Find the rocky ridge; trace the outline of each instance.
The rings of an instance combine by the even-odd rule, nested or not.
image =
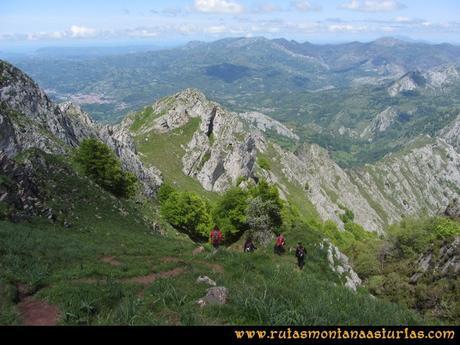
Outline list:
[[[53,103],[33,80],[16,68],[0,60],[0,151],[10,158],[25,150],[32,148],[38,148],[48,153],[61,154],[67,154],[71,148],[76,147],[86,138],[98,138],[111,147],[121,160],[123,168],[135,174],[142,184],[146,195],[152,196],[155,190],[161,183],[161,177],[159,171],[153,168],[146,168],[138,158],[135,146],[130,134],[123,128],[119,126],[98,125],[93,122],[88,115],[77,106],[69,102],[58,105]]]
[[[400,78],[392,83],[387,89],[390,96],[394,97],[403,93],[413,91],[432,92],[430,93],[441,91],[447,87],[451,86],[460,79],[460,74],[458,68],[453,65],[442,65],[424,72],[416,71],[408,72]]]
[[[216,103],[207,100],[201,92],[189,89],[155,103],[152,107],[157,114],[152,120],[147,121],[135,132],[144,133],[151,131],[160,135],[185,125],[193,118],[200,118],[200,124],[189,142],[185,145],[182,160],[182,172],[198,180],[205,190],[221,192],[243,180],[264,178],[278,186],[282,197],[289,200],[290,194],[286,181],[294,185],[305,200],[312,203],[323,220],[334,220],[342,229],[344,225],[340,216],[348,209],[354,213],[355,221],[370,231],[382,232],[386,225],[399,221],[402,216],[424,212],[436,214],[460,194],[456,186],[460,185],[460,154],[444,140],[437,138],[422,138],[397,154],[389,155],[379,162],[356,169],[343,169],[331,159],[327,151],[317,145],[304,145],[295,152],[286,150],[268,140],[252,120],[245,122],[245,117],[226,111]],[[257,162],[257,157],[262,154],[280,169],[262,169]],[[380,116],[381,120],[375,124],[378,130],[392,123],[385,114],[395,114],[390,107]],[[136,120],[132,118],[127,123],[131,123]],[[420,185],[428,187],[421,190]]]

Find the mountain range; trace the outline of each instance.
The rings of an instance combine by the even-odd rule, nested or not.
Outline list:
[[[424,311],[422,315],[454,322],[459,318],[446,304],[458,305],[456,290],[459,268],[457,221],[460,179],[459,47],[410,43],[388,38],[366,44],[357,43],[335,46],[318,46],[283,40],[245,39],[226,39],[211,43],[193,42],[184,47],[171,50],[83,60],[24,60],[16,62],[47,90],[53,88],[52,98],[29,76],[6,61],[0,61],[0,201],[4,243],[11,247],[0,247],[7,255],[0,265],[7,268],[14,260],[35,260],[34,240],[46,247],[37,234],[51,238],[53,262],[42,258],[47,264],[37,263],[37,272],[24,268],[10,271],[0,281],[0,297],[12,286],[17,295],[7,303],[14,310],[42,296],[68,312],[64,323],[91,323],[123,319],[125,309],[110,309],[110,302],[99,304],[90,298],[95,284],[105,284],[106,293],[121,303],[115,308],[130,308],[161,323],[199,324],[211,321],[236,323],[244,313],[244,324],[259,321],[248,309],[237,276],[243,276],[256,301],[261,280],[273,293],[289,278],[277,272],[277,261],[265,251],[256,254],[256,265],[231,246],[228,252],[215,253],[205,246],[199,246],[165,220],[159,196],[164,185],[206,199],[203,205],[216,204],[231,190],[249,190],[265,181],[276,188],[283,205],[288,240],[309,242],[311,280],[299,274],[293,281],[301,287],[325,284],[325,301],[332,293],[350,300],[341,306],[350,312],[336,322],[347,323],[352,308],[364,303],[381,314],[374,322],[387,322],[392,310],[398,315],[392,322],[419,322],[405,307]],[[73,157],[81,144],[91,138],[103,143],[115,154],[124,171],[132,173],[140,185],[135,197],[126,201],[109,194],[81,172]],[[195,316],[196,300],[204,289],[192,288],[189,296],[175,290],[189,285],[198,273],[210,275],[210,266],[215,277],[233,294],[223,317],[205,309]],[[86,107],[69,102],[55,103],[69,95],[91,96],[108,109],[123,108],[126,115],[119,123],[96,123]],[[291,314],[293,306],[281,302],[283,319],[276,321],[277,310],[266,310],[267,322],[319,323],[332,321],[333,309],[325,309],[327,320],[314,318],[322,312]],[[83,299],[94,311],[60,300],[78,288],[86,293]],[[128,307],[133,295],[149,297],[159,314],[150,315],[144,304]],[[34,238],[24,244],[33,252],[26,259],[21,249],[20,229]],[[68,266],[53,257],[68,250],[72,265]],[[430,286],[444,297],[428,303]],[[71,238],[84,254],[73,252],[64,243]],[[389,286],[401,286],[409,297],[404,299]],[[151,296],[167,293],[160,308]],[[308,296],[299,308],[304,308],[319,296]],[[391,299],[376,302],[368,291]],[[431,219],[422,225],[411,225],[414,218]],[[0,309],[0,319],[16,319]],[[415,231],[433,231],[433,239]],[[356,311],[359,324],[368,316]],[[167,288],[161,285],[164,278],[173,280]],[[302,296],[288,291],[296,302]],[[99,258],[91,258],[90,244]],[[289,267],[288,258],[282,258],[281,265]],[[149,253],[145,263],[138,258]],[[110,266],[115,280],[109,281]],[[111,122],[121,118],[116,113]]]

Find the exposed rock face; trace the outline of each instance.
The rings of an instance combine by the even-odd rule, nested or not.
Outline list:
[[[432,88],[442,88],[451,85],[456,81],[460,79],[460,74],[457,68],[453,65],[443,65],[445,66],[440,66],[426,72],[424,77],[428,80],[428,85]]]
[[[35,180],[34,169],[32,165],[19,164],[8,158],[5,153],[0,153],[0,202],[10,209],[4,211],[5,215],[0,213],[0,217],[8,217],[11,219],[26,217],[36,215],[41,211],[42,201],[42,196],[40,195],[39,188]]]
[[[145,168],[137,155],[133,141],[128,131],[114,126],[101,126],[94,124],[87,114],[78,107],[69,102],[58,105],[53,104],[42,90],[26,75],[16,68],[0,60],[0,152],[4,152],[8,157],[12,157],[29,148],[38,148],[48,153],[65,154],[71,148],[79,145],[85,138],[98,138],[106,143],[119,157],[125,170],[130,171],[136,175],[143,185],[145,194],[151,197],[161,182],[160,173],[154,168]]]
[[[388,107],[387,109],[377,115],[370,125],[362,132],[361,137],[372,137],[377,133],[386,131],[395,121],[398,117],[398,113],[392,107]]]
[[[186,153],[182,159],[183,165],[183,172],[187,175],[196,177],[203,187],[207,190],[220,192],[225,190],[236,182],[239,177],[252,177],[253,168],[256,160],[256,145],[254,136],[244,131],[243,125],[236,116],[226,112],[218,106],[208,110],[202,121],[200,128],[194,135],[191,141],[186,148]],[[212,126],[212,132],[208,131]]]
[[[67,115],[57,106],[53,104],[33,80],[16,68],[0,60],[0,123],[2,127],[1,131],[7,139],[2,139],[0,150],[6,152],[10,157],[25,149],[36,147],[48,152],[56,152],[63,153],[66,146],[74,147],[78,145],[80,139],[78,136],[83,130],[79,119]]]
[[[235,183],[239,177],[251,178],[256,160],[258,134],[249,132],[245,127],[242,121],[234,114],[225,111],[218,104],[208,101],[200,91],[188,89],[171,97],[166,98],[154,104],[152,108],[155,114],[164,114],[148,123],[144,123],[135,133],[140,134],[152,132],[160,134],[185,126],[192,118],[199,118],[201,122],[199,128],[194,134],[190,142],[184,147],[185,153],[182,158],[183,174],[196,178],[206,190],[219,192],[225,190]],[[126,120],[122,127],[128,128],[132,124]]]
[[[187,90],[157,102],[152,107],[159,116],[143,124],[137,132],[146,133],[153,131],[160,134],[182,126],[195,117],[202,121],[189,143],[183,147],[185,152],[182,158],[183,173],[196,178],[206,190],[221,192],[235,185],[240,176],[255,180],[262,178],[278,186],[282,198],[289,199],[289,191],[284,181],[288,181],[304,194],[305,200],[311,201],[322,219],[335,221],[341,229],[345,226],[340,218],[347,208],[354,213],[356,222],[368,230],[381,233],[386,225],[400,220],[402,216],[426,211],[430,214],[436,214],[445,209],[450,201],[459,196],[456,188],[460,183],[460,156],[451,145],[440,139],[422,138],[420,144],[410,146],[403,152],[389,156],[375,164],[356,169],[343,169],[332,160],[326,150],[316,145],[304,145],[294,153],[283,149],[267,140],[258,128],[235,114],[227,112],[216,103],[208,101],[203,94],[195,90]],[[394,109],[390,107],[376,118],[372,131],[386,130],[398,115]],[[259,152],[270,156],[270,160],[279,167],[275,170],[262,169],[255,163]],[[132,124],[127,121],[126,128]]]
[[[439,134],[441,138],[443,138],[448,143],[451,145],[460,153],[460,113],[455,120],[448,126],[442,130],[441,130]]]
[[[444,215],[455,219],[459,219],[460,221],[460,200],[456,198],[450,202],[448,206],[444,212]]]
[[[378,216],[388,224],[399,221],[403,215],[419,214],[425,210],[429,215],[434,215],[445,209],[451,200],[459,198],[458,187],[460,183],[460,156],[453,147],[438,139],[426,139],[430,141],[426,145],[422,143],[404,153],[390,155],[383,160],[373,165],[368,165],[363,168],[350,170],[350,175],[366,199],[373,205],[379,205],[380,211]]]
[[[453,241],[442,246],[437,254],[430,251],[420,256],[416,264],[417,270],[411,277],[410,282],[414,284],[428,272],[431,272],[430,276],[436,277],[438,279],[448,276],[458,276],[460,273],[460,236],[457,236]]]
[[[349,263],[348,257],[344,254],[336,247],[328,241],[324,241],[321,245],[321,249],[327,250],[327,256],[329,264],[331,269],[338,274],[341,279],[345,281],[344,286],[355,292],[362,283],[362,281]]]
[[[415,72],[409,72],[393,83],[388,88],[388,92],[390,96],[394,97],[402,93],[409,91],[414,91],[416,90],[424,92],[437,93],[441,92],[446,88],[452,85],[460,80],[460,73],[456,66],[452,65],[443,65],[424,72],[417,71]]]
[[[389,95],[393,97],[398,95],[404,92],[417,90],[420,87],[426,85],[426,80],[420,72],[409,72],[398,80],[393,83],[389,86],[388,91]]]
[[[328,152],[317,145],[306,145],[295,154],[283,150],[275,145],[277,150],[284,175],[292,182],[296,183],[301,188],[308,184],[308,189],[305,196],[310,199],[315,206],[321,218],[325,220],[329,219],[334,221],[343,229],[343,223],[339,216],[345,211],[338,206],[341,205],[353,211],[355,215],[355,221],[363,226],[370,231],[381,231],[383,223],[376,212],[362,196],[358,188],[352,181],[346,171],[337,165],[329,156]]]
[[[284,136],[291,139],[298,140],[299,138],[295,133],[284,125],[277,121],[259,112],[248,112],[244,113],[237,114],[242,118],[252,124],[259,129],[264,132],[271,130],[282,136]]]
[[[161,172],[154,167],[146,167],[140,159],[137,153],[133,139],[127,130],[120,126],[112,126],[107,125],[103,126],[97,126],[97,136],[111,148],[117,155],[120,159],[123,169],[131,172],[136,176],[143,186],[144,194],[150,197],[154,195],[156,190],[162,183]]]

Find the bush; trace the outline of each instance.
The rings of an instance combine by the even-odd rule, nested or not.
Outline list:
[[[161,214],[174,228],[188,235],[194,240],[206,240],[212,224],[212,219],[210,213],[210,207],[206,201],[194,193],[186,192],[173,192],[161,206]]]
[[[246,209],[248,205],[248,192],[244,191],[240,188],[236,187],[229,190],[223,195],[217,203],[213,211],[213,217],[214,221],[222,231],[227,242],[231,242],[238,239],[244,231],[248,230],[249,227],[247,222]]]
[[[250,190],[250,194],[253,199],[260,198],[260,202],[265,204],[264,208],[267,216],[272,227],[277,228],[283,224],[282,217],[283,203],[279,196],[279,192],[276,186],[270,185],[264,180],[261,180],[255,187]]]
[[[344,214],[342,214],[340,215],[340,219],[341,219],[343,223],[347,224],[348,223],[352,223],[354,220],[354,213],[350,210],[345,208],[344,210],[345,210]]]
[[[95,181],[101,187],[117,196],[127,198],[131,196],[135,193],[136,178],[133,174],[123,171],[120,162],[107,145],[95,139],[87,139],[82,142],[75,155],[75,160],[82,168],[85,174]]]
[[[270,170],[270,163],[268,159],[265,157],[261,156],[257,159],[257,163],[260,167],[261,168],[268,171]]]
[[[175,189],[169,184],[165,183],[161,185],[157,193],[157,197],[158,201],[162,204],[167,201],[171,194],[172,195],[175,191]]]

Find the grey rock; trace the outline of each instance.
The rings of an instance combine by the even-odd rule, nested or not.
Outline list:
[[[353,291],[356,291],[358,287],[362,285],[362,281],[349,263],[348,257],[344,254],[335,246],[328,240],[326,240],[321,243],[321,249],[326,250],[327,252],[327,258],[331,269],[338,274],[341,279],[345,281],[344,286]]]
[[[0,77],[3,81],[0,88],[0,152],[4,152],[10,158],[27,149],[38,148],[48,153],[59,154],[67,154],[70,149],[78,146],[85,138],[98,138],[111,147],[120,159],[124,169],[131,172],[138,177],[147,196],[153,196],[156,190],[162,181],[160,172],[153,167],[145,167],[139,158],[135,149],[134,143],[128,131],[119,126],[101,126],[94,123],[87,114],[74,104],[67,102],[57,105],[53,104],[35,82],[18,69],[5,62],[0,61]]]
[[[207,276],[199,276],[197,279],[197,283],[202,283],[215,287],[217,285],[216,282]]]
[[[206,296],[198,300],[197,303],[200,307],[204,307],[208,305],[222,305],[227,303],[228,301],[229,292],[227,288],[225,287],[212,287],[207,290],[207,292]]]

